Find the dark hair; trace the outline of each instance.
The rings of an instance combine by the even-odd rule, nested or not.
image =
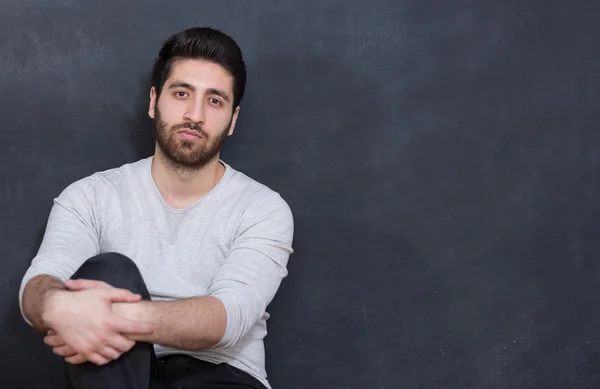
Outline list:
[[[164,83],[168,79],[173,63],[179,59],[201,59],[213,62],[225,68],[233,76],[233,110],[237,107],[243,98],[246,82],[246,68],[241,50],[235,41],[229,36],[218,30],[207,27],[196,27],[184,30],[168,38],[164,43],[155,62],[152,72],[152,85],[156,88],[157,96],[160,96]]]

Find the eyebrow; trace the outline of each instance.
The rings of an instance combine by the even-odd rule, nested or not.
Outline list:
[[[196,89],[194,86],[188,83],[181,81],[174,81],[174,82],[170,84],[169,89],[180,88],[185,88],[190,90],[194,92]],[[221,97],[228,102],[230,102],[230,101],[229,97],[225,91],[220,89],[214,88],[208,88],[206,91],[207,94],[212,94],[217,95]]]

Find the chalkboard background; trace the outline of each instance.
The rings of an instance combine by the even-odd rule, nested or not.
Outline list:
[[[281,193],[293,209],[296,221],[295,252],[289,264],[290,274],[270,308],[267,363],[270,382],[276,389],[453,388],[596,388],[600,383],[600,92],[600,3],[596,1],[521,1],[329,0],[296,2],[112,0],[81,1],[3,0],[0,4],[0,169],[2,182],[0,208],[0,374],[3,388],[52,389],[64,385],[61,361],[21,319],[16,301],[19,283],[40,242],[53,198],[68,184],[84,176],[150,155],[153,150],[152,123],[147,116],[149,69],[164,38],[189,26],[208,25],[230,33],[242,46],[249,68],[249,84],[235,135],[227,142],[223,157],[228,163]]]

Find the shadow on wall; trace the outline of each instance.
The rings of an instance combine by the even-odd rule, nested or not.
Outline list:
[[[151,76],[151,72],[149,71],[140,76],[135,101],[135,110],[133,116],[129,116],[125,119],[124,128],[128,128],[128,139],[132,149],[132,155],[127,157],[134,160],[145,158],[153,154],[155,147],[154,122],[148,115],[148,111],[150,98]]]
[[[52,353],[52,349],[43,343],[43,335],[32,328],[23,320],[18,302],[18,292],[25,269],[9,281],[9,296],[1,296],[10,300],[6,316],[2,320],[3,343],[0,348],[0,365],[10,369],[10,374],[5,375],[5,382],[2,387],[12,388],[47,389],[62,388],[65,384],[65,375],[62,359]],[[23,250],[27,259],[25,260],[27,268],[31,260],[36,254],[45,232],[46,220],[38,227],[35,236],[35,240],[28,250]]]

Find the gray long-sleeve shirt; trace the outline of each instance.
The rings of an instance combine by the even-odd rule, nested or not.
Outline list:
[[[166,205],[159,193],[151,176],[151,157],[117,168],[97,173],[72,183],[54,201],[42,243],[22,281],[19,296],[21,307],[24,286],[34,276],[42,274],[52,275],[63,281],[71,277],[86,259],[103,252],[118,252],[131,258],[139,268],[152,298],[156,300],[168,300],[210,295],[221,299],[227,311],[227,326],[223,340],[213,348],[191,352],[155,345],[157,356],[175,352],[184,353],[215,363],[226,362],[253,375],[269,388],[269,383],[266,377],[263,339],[266,335],[267,308],[287,273],[287,262],[291,253],[294,227],[291,210],[279,194],[221,161],[226,167],[224,175],[216,187],[199,201],[184,209],[173,209]]]

